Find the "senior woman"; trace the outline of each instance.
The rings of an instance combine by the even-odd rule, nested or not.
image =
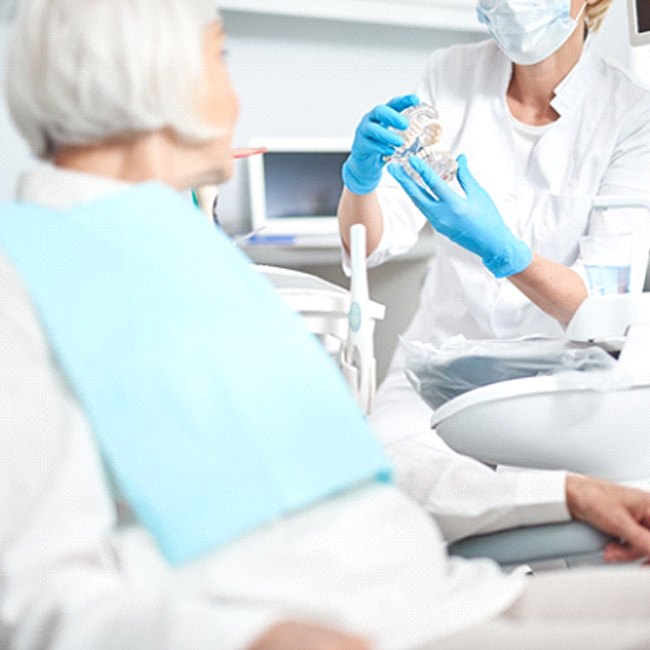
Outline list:
[[[470,339],[514,338],[527,335],[562,336],[564,327],[587,295],[578,243],[582,235],[634,233],[635,247],[630,290],[641,291],[648,258],[650,226],[646,214],[633,211],[592,212],[590,203],[595,196],[647,194],[650,187],[650,92],[628,73],[596,52],[591,41],[603,20],[612,0],[477,0],[478,16],[493,38],[477,44],[456,46],[433,53],[416,95],[401,97],[369,113],[360,124],[343,175],[346,187],[338,209],[343,243],[347,245],[350,224],[364,222],[368,233],[369,266],[410,249],[427,220],[436,231],[437,249],[421,292],[419,309],[403,337],[440,343],[459,333]],[[508,527],[565,520],[572,479],[561,472],[496,472],[453,453],[429,429],[431,412],[406,381],[404,356],[399,348],[375,402],[371,420],[395,462],[399,483],[436,516],[447,540]],[[390,128],[405,128],[405,119],[399,112],[420,100],[436,105],[443,128],[443,143],[458,154],[458,188],[450,188],[426,167],[418,167],[433,194],[423,191],[399,167],[391,165],[383,177],[384,159],[402,139]]]
[[[560,646],[570,637],[572,647],[631,648],[650,645],[650,584],[644,571],[560,575],[526,585],[520,575],[505,576],[490,562],[448,561],[432,520],[390,484],[390,468],[338,373],[298,319],[223,236],[178,191],[195,184],[220,182],[231,176],[231,136],[238,110],[223,57],[224,35],[209,0],[23,0],[7,67],[11,115],[36,154],[52,164],[23,176],[17,203],[0,208],[0,504],[0,646],[13,650],[58,649],[343,650],[493,646],[507,648]],[[641,492],[612,490],[612,506],[623,522],[628,551],[650,556],[649,501]]]

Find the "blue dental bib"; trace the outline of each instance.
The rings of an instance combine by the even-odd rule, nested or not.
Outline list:
[[[19,270],[35,306],[57,364],[82,405],[109,470],[140,522],[152,533],[165,557],[172,563],[188,562],[270,521],[368,481],[389,479],[389,464],[337,370],[296,314],[289,311],[271,286],[250,266],[250,262],[188,202],[164,185],[146,184],[62,212],[21,203],[0,207],[0,247]]]

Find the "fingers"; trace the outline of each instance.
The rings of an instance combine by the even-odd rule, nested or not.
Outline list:
[[[635,559],[642,557],[650,557],[650,532],[646,527],[639,523],[626,511],[616,518],[609,532],[626,541],[621,544],[611,544],[611,556]]]
[[[418,105],[420,101],[419,97],[415,94],[409,94],[396,97],[385,104],[396,111],[400,112],[404,110],[409,107]]]
[[[611,543],[606,546],[604,553],[604,560],[607,562],[614,563],[631,562],[647,556],[643,553],[624,543]]]
[[[403,145],[404,141],[399,135],[376,123],[369,121],[365,121],[361,126],[360,131],[363,137],[375,143],[382,145],[386,148],[386,155],[392,154],[395,148]]]
[[[368,115],[370,120],[386,127],[392,127],[398,130],[406,130],[409,124],[408,119],[398,111],[387,105],[379,105],[372,110]]]
[[[472,175],[468,167],[465,155],[460,155],[457,159],[458,166],[457,175],[458,181],[466,195],[469,196],[482,188]]]
[[[448,185],[435,171],[419,158],[415,157],[411,157],[409,161],[412,167],[422,178],[425,183],[432,191],[436,197],[446,202],[453,203],[458,197]]]
[[[401,165],[393,163],[388,166],[389,173],[397,180],[416,206],[422,212],[431,220],[432,216],[432,210],[438,200],[419,185],[409,176]]]
[[[369,152],[378,153],[384,156],[389,156],[394,153],[394,149],[403,145],[404,141],[396,131],[405,131],[408,127],[408,120],[400,111],[419,102],[417,95],[406,95],[392,99],[389,103],[377,106],[365,116],[358,128],[358,134],[371,145]],[[371,146],[377,144],[382,146],[377,147]]]

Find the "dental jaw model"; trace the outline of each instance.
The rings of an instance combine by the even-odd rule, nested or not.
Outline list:
[[[402,165],[411,178],[420,184],[424,183],[419,175],[414,171],[409,162],[409,157],[416,156],[424,161],[446,182],[454,181],[457,169],[457,165],[449,150],[440,146],[442,131],[438,112],[430,105],[423,103],[406,109],[402,113],[409,121],[409,127],[404,131],[399,132],[404,140],[404,145],[396,149],[394,153],[387,160]]]

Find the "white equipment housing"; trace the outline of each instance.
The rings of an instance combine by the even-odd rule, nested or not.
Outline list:
[[[568,340],[596,343],[611,351],[621,350],[618,363],[614,370],[598,373],[571,373],[509,380],[478,388],[450,400],[434,412],[431,425],[451,448],[489,464],[545,469],[562,469],[618,481],[647,479],[650,474],[650,293],[589,297],[578,309],[566,332]],[[595,208],[620,207],[649,207],[646,199],[623,198],[595,201]]]
[[[376,388],[376,363],[374,355],[374,332],[375,322],[384,319],[385,307],[369,299],[368,285],[365,261],[365,229],[362,225],[351,228],[352,275],[350,291],[312,275],[294,270],[259,265],[255,266],[275,287],[290,308],[302,316],[310,332],[318,337],[328,353],[332,356],[341,368],[363,412],[369,414]]]
[[[478,388],[451,400],[435,411],[432,424],[441,438],[455,450],[490,464],[546,469],[563,469],[616,480],[646,479],[650,474],[650,292],[635,296],[626,294],[588,298],[578,310],[567,331],[572,340],[589,341],[619,344],[624,339],[618,365],[613,371],[532,377],[501,382]]]

